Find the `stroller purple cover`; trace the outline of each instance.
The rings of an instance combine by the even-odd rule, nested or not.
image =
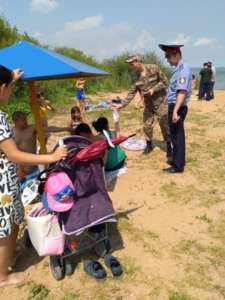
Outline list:
[[[67,235],[79,234],[86,229],[105,222],[110,221],[114,218],[115,214],[112,203],[105,186],[103,171],[103,161],[99,158],[88,161],[76,161],[74,164],[74,154],[78,153],[82,149],[91,144],[91,142],[85,138],[78,136],[71,136],[63,139],[63,143],[68,147],[69,154],[67,157],[57,168],[67,173],[75,187],[75,191],[74,204],[71,210],[67,212],[60,213],[59,218],[64,233]]]

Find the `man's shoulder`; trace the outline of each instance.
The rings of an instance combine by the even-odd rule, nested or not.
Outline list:
[[[183,73],[190,74],[191,74],[191,70],[188,64],[184,62],[179,66],[179,71]]]
[[[155,64],[146,64],[145,66],[147,71],[150,73],[157,73],[159,70],[159,66]]]
[[[178,67],[182,70],[183,69],[187,70],[191,70],[190,69],[189,65],[185,62],[181,62],[183,63]]]
[[[160,67],[156,64],[145,64],[145,67],[148,69],[157,69]]]

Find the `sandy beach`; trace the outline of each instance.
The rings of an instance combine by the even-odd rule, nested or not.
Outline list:
[[[225,270],[224,266],[225,256],[224,246],[225,238],[225,151],[225,132],[224,127],[225,105],[225,91],[216,91],[216,97],[214,101],[208,102],[191,101],[186,124],[187,146],[187,166],[184,174],[174,175],[163,174],[162,169],[167,166],[165,160],[165,151],[158,125],[155,130],[154,152],[146,158],[140,153],[127,153],[128,172],[120,177],[111,189],[110,194],[116,211],[118,215],[118,224],[113,230],[112,242],[115,249],[114,253],[120,260],[124,267],[125,272],[122,278],[115,280],[108,271],[108,279],[103,282],[97,282],[87,276],[83,271],[82,258],[76,261],[77,266],[73,275],[60,282],[56,282],[51,275],[49,265],[49,258],[38,258],[34,251],[29,249],[24,249],[23,254],[18,264],[18,270],[25,270],[30,282],[24,285],[1,290],[0,299],[35,299],[35,286],[43,288],[43,298],[37,299],[83,299],[103,300],[107,299],[124,300],[140,299],[160,300],[172,299],[221,300],[225,298]],[[142,112],[131,105],[122,112],[121,121],[122,132],[142,134]],[[57,114],[51,119],[50,124],[65,125],[69,122],[69,108],[62,112]],[[87,113],[87,119],[91,120],[102,112],[94,113]],[[50,139],[50,148],[61,135],[58,134]],[[115,95],[102,95],[99,99],[112,97]]]

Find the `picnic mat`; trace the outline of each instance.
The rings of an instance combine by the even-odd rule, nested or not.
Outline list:
[[[143,151],[146,147],[146,141],[144,139],[136,137],[132,137],[130,138],[124,142],[120,144],[120,146],[127,150],[132,151]]]

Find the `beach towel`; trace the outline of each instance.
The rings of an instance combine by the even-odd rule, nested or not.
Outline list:
[[[106,101],[101,101],[103,102],[100,102],[96,104],[89,104],[85,105],[85,110],[92,110],[100,108],[108,108],[110,107],[110,103]]]
[[[122,147],[127,150],[130,151],[143,151],[146,147],[146,141],[143,139],[135,137],[132,137],[128,139],[122,143],[121,142],[121,147]]]

